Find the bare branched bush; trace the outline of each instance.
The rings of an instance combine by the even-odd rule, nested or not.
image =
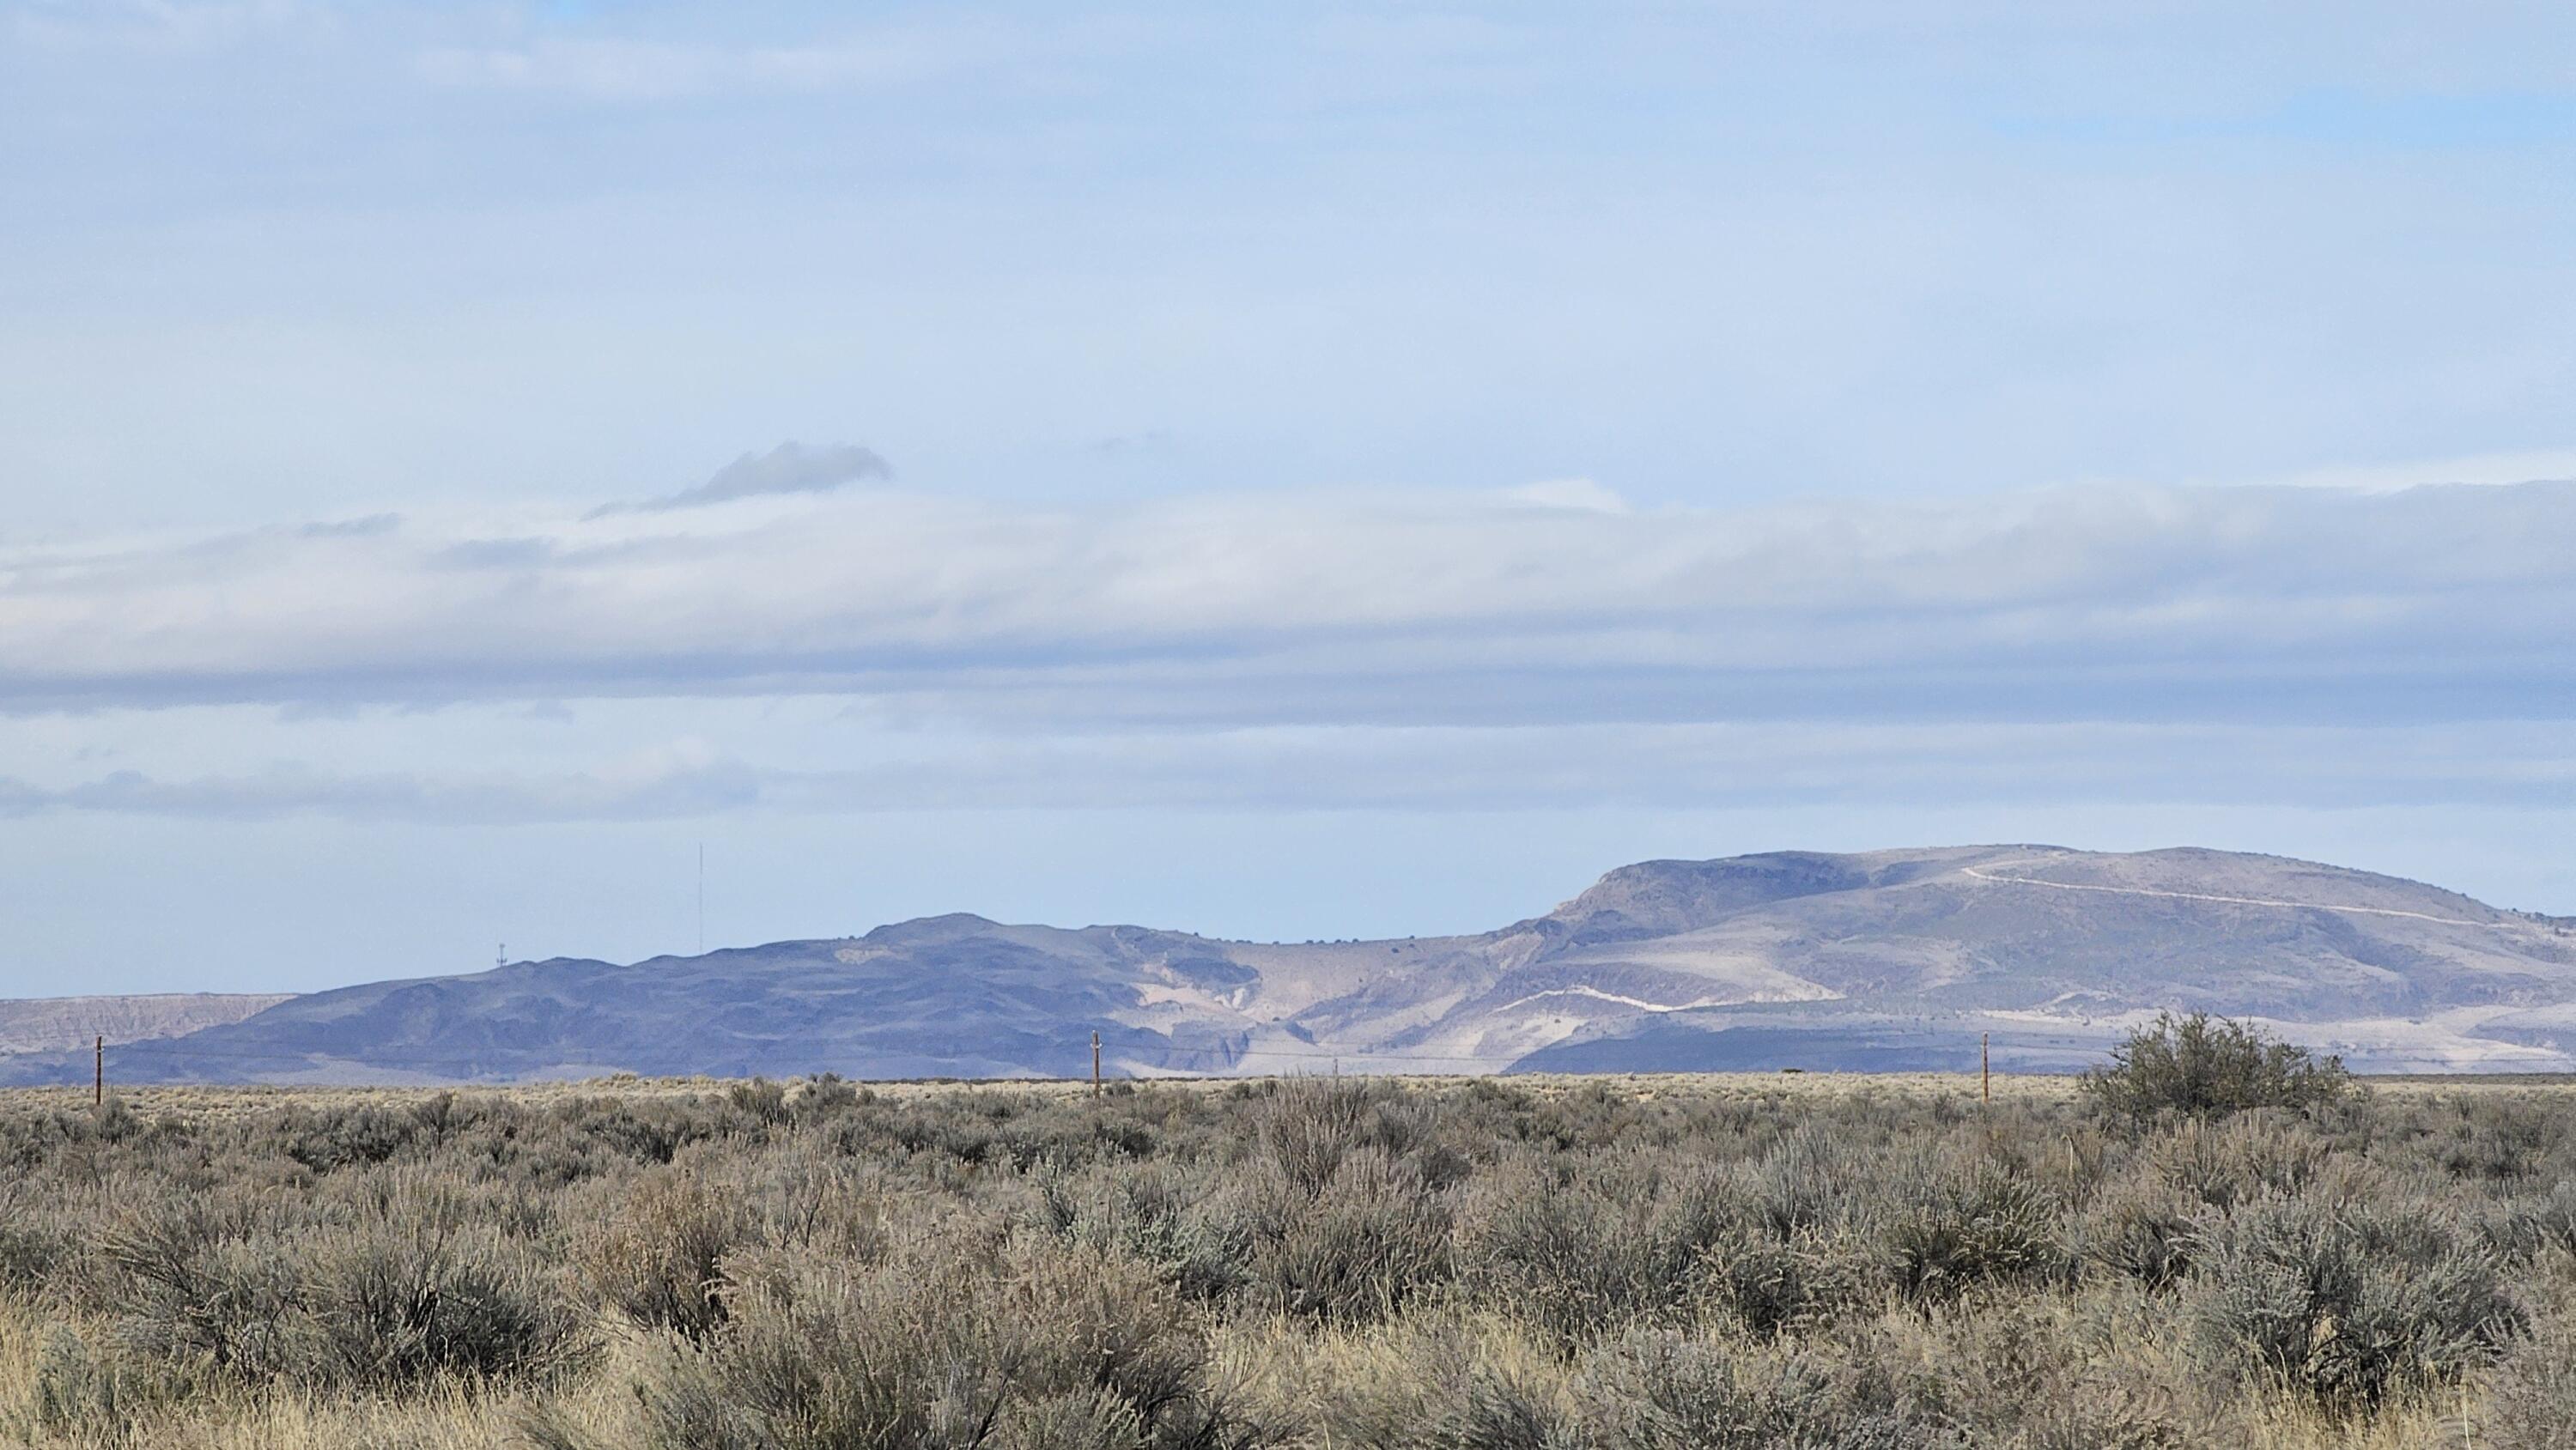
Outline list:
[[[1343,1155],[1366,1140],[1377,1098],[1368,1086],[1356,1080],[1347,1084],[1337,1079],[1306,1078],[1279,1082],[1254,1119],[1260,1147],[1291,1187],[1308,1194],[1320,1193],[1337,1171]]]
[[[732,1084],[726,1091],[728,1101],[737,1109],[759,1122],[772,1125],[784,1122],[789,1115],[788,1084],[755,1077],[747,1082]]]
[[[670,1329],[693,1341],[700,1341],[726,1319],[724,1258],[753,1238],[753,1209],[739,1191],[692,1173],[664,1173],[639,1185],[612,1219],[575,1237],[573,1257],[585,1286],[597,1300],[643,1326]]]

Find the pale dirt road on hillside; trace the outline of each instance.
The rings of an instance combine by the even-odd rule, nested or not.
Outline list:
[[[2042,887],[2060,890],[2102,893],[2290,909],[2315,910],[2410,919],[2442,924],[2492,928],[2504,925],[2405,910],[2161,890],[2051,881],[2043,879],[1999,874],[1979,867],[1960,867],[1961,873],[1981,881]],[[2003,865],[2033,864],[2025,862],[2008,862]]]

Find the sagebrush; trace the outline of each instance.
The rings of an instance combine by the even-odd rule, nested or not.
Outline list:
[[[2112,1110],[2141,1117],[2162,1113],[2209,1116],[2266,1108],[2307,1111],[2340,1101],[2354,1092],[2353,1080],[2337,1057],[2319,1057],[2296,1045],[2270,1037],[2251,1024],[2195,1013],[2182,1017],[2163,1014],[2151,1026],[2133,1033],[2114,1048],[2111,1062],[2086,1074],[2083,1086],[2099,1102]]]
[[[370,1094],[72,1107],[33,1093],[0,1098],[0,1442],[50,1446],[327,1445],[816,1450],[850,1447],[1732,1447],[1749,1450],[2454,1444],[2556,1446],[2576,1432],[2576,1093],[2460,1084],[2161,1114],[2092,1092],[2037,1086],[1980,1106],[1971,1087],[1676,1078],[1126,1085],[1100,1099],[1046,1085],[877,1090],[835,1080],[514,1094]]]

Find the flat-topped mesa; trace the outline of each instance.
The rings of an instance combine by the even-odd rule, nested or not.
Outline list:
[[[1779,852],[1702,861],[1656,860],[1622,867],[1605,874],[1596,884],[1549,914],[1591,940],[1663,935],[1705,927],[1740,909],[1776,901],[1869,885],[1868,873],[1854,865],[1852,858],[1817,853]]]
[[[1549,915],[1575,928],[1580,940],[1605,941],[1699,930],[1746,909],[1799,898],[1899,884],[1957,869],[1961,865],[2004,852],[2060,853],[2061,847],[1928,848],[1846,854],[1799,851],[1766,852],[1706,860],[1655,860],[1619,867]]]
[[[972,913],[958,912],[918,918],[880,926],[868,932],[862,940],[874,945],[894,946],[940,944],[973,938],[1000,929],[1001,923]]]
[[[177,1037],[203,1028],[242,1020],[289,999],[291,994],[164,993],[120,996],[94,996],[0,1000],[0,1053],[58,1050],[83,1046],[98,1038],[114,1043]]]

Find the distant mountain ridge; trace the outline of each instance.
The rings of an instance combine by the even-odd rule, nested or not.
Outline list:
[[[289,999],[289,994],[174,993],[13,999],[0,999],[0,1054],[76,1049],[102,1037],[115,1044],[180,1036],[205,1027],[241,1020]]]
[[[472,975],[372,983],[285,1000],[254,1015],[113,1055],[123,1080],[502,1081],[610,1073],[996,1077],[1087,1073],[1091,1031],[1119,1075],[1553,1070],[1968,1069],[1987,1035],[1999,1068],[2062,1070],[2096,1060],[2124,1028],[2168,1008],[2250,1016],[2367,1070],[2560,1070],[2576,1068],[2576,933],[2566,921],[2504,910],[2423,883],[2283,858],[2194,849],[2112,854],[2024,844],[1833,854],[1797,851],[1622,866],[1550,912],[1478,935],[1332,943],[1239,943],[1138,926],[1013,926],[962,913],[892,924],[855,938],[786,942],[622,965],[574,959],[514,963]],[[87,1073],[87,1062],[39,1055],[0,1059],[0,1082],[40,1082]]]

